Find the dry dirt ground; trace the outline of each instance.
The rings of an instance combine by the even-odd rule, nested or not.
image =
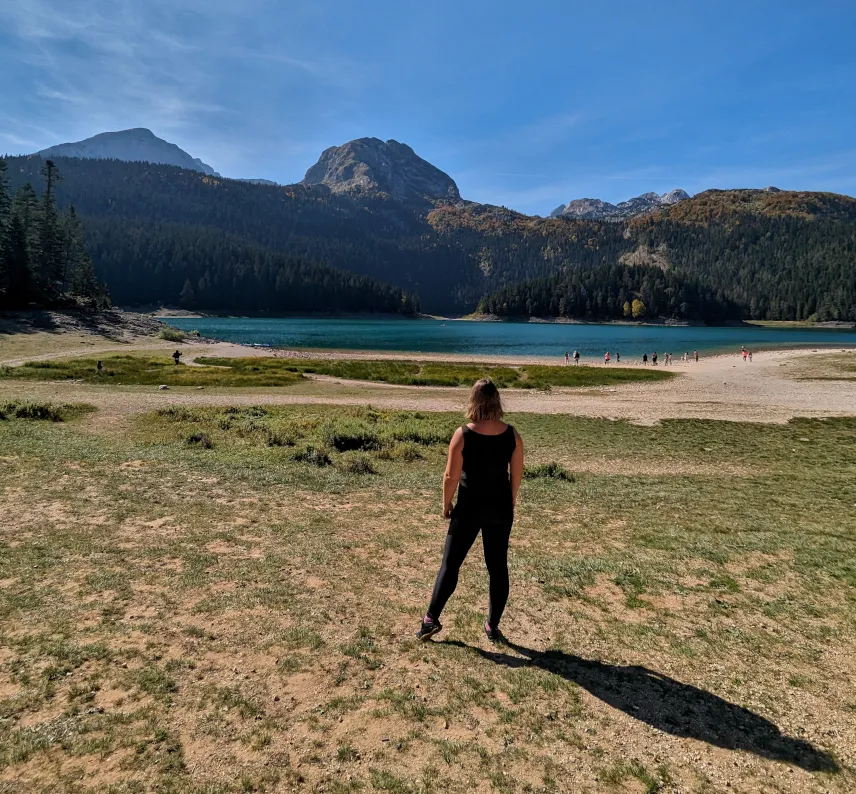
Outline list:
[[[504,394],[535,464],[556,460],[575,473],[571,481],[526,480],[512,542],[513,593],[505,626],[511,645],[491,647],[479,633],[486,581],[474,548],[439,641],[423,647],[411,638],[430,589],[445,527],[436,510],[443,446],[426,447],[418,460],[376,458],[377,475],[349,475],[340,464],[316,469],[254,439],[268,421],[314,428],[360,406],[419,411],[438,423],[457,421],[427,412],[461,412],[464,390],[386,386],[319,378],[281,389],[116,388],[0,379],[0,404],[10,399],[92,404],[96,411],[69,423],[0,421],[0,793],[5,794],[229,794],[248,791],[413,794],[586,792],[791,794],[856,791],[856,466],[854,421],[854,380],[800,380],[801,375],[847,371],[856,354],[799,352],[757,353],[751,365],[729,356],[675,367],[683,375],[664,384]],[[0,338],[0,363],[80,353],[68,339],[35,333],[24,343]],[[184,358],[262,354],[237,345],[183,344]],[[103,343],[104,351],[174,348],[174,344],[131,337]],[[214,449],[190,448],[185,438],[202,429],[213,438]],[[75,342],[90,355],[101,343],[84,335]],[[159,416],[153,412],[172,405],[189,411]]]

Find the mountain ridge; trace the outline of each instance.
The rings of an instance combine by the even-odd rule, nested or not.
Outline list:
[[[116,159],[128,162],[149,162],[157,164],[170,165],[197,171],[209,176],[221,176],[213,168],[198,158],[193,157],[175,144],[160,138],[147,128],[132,128],[125,130],[100,133],[80,141],[57,144],[36,153],[43,158],[56,157],[78,157],[84,159]]]
[[[606,220],[623,221],[656,209],[673,205],[690,198],[689,194],[682,189],[676,188],[661,195],[654,192],[647,192],[614,205],[599,199],[587,198],[575,199],[556,208],[550,213],[550,217],[568,217],[586,220]]]
[[[417,172],[372,174],[351,183],[352,171],[336,172],[336,157],[321,158],[307,184],[265,187],[176,168],[118,161],[58,158],[64,178],[57,193],[61,205],[73,204],[91,231],[97,274],[112,284],[125,279],[126,295],[135,296],[147,285],[126,271],[141,268],[154,278],[170,247],[184,246],[187,239],[212,229],[257,246],[397,285],[406,293],[420,295],[423,309],[432,313],[468,313],[485,296],[511,284],[572,271],[613,266],[648,266],[714,290],[717,299],[726,298],[748,319],[856,319],[856,199],[829,193],[782,191],[776,189],[712,190],[670,204],[657,194],[661,207],[623,220],[528,216],[503,207],[442,198],[459,193],[450,189],[451,179],[431,167],[429,184],[420,181],[424,162],[407,147],[402,153]],[[40,156],[9,159],[12,187],[39,182]],[[138,226],[162,230],[161,248],[127,239]],[[207,262],[200,258],[192,287],[199,294],[209,293],[216,277],[206,277]],[[680,317],[684,310],[669,297],[668,310]],[[225,241],[210,266],[229,255]],[[331,162],[334,189],[323,182]],[[374,138],[370,147],[383,149],[388,145]],[[533,306],[543,302],[532,286]],[[591,310],[597,315],[599,302],[593,297]],[[656,194],[643,195],[640,200],[651,202]],[[123,241],[121,250],[106,240]],[[528,287],[518,293],[529,301]],[[145,288],[160,290],[157,281]]]

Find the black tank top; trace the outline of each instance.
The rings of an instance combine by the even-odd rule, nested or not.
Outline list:
[[[509,425],[505,431],[497,435],[488,435],[477,433],[466,426],[462,427],[464,441],[462,470],[459,482],[458,497],[455,514],[460,516],[488,519],[506,519],[512,516],[513,510],[509,471],[509,464],[516,445],[515,429]]]

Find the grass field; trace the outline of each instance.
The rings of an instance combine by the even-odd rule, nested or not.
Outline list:
[[[490,647],[480,633],[487,583],[476,548],[466,564],[437,642],[421,645],[412,638],[436,573],[446,525],[438,515],[445,443],[459,415],[322,406],[167,409],[101,426],[83,408],[42,422],[31,409],[0,421],[0,779],[0,791],[217,794],[229,792],[700,792],[848,792],[856,789],[856,419],[796,420],[785,426],[685,420],[644,427],[604,420],[524,414],[510,417],[527,442],[528,466],[512,540],[512,593],[504,626],[510,646]]]
[[[562,367],[535,365],[513,367],[436,362],[413,362],[390,360],[352,360],[252,358],[201,358],[197,361],[204,366],[176,366],[169,356],[123,355],[101,358],[105,369],[98,374],[96,358],[76,358],[29,362],[17,367],[0,368],[0,377],[39,380],[69,380],[120,385],[167,385],[243,387],[283,386],[295,383],[305,372],[347,379],[420,386],[469,386],[480,377],[490,376],[499,386],[516,388],[585,387],[668,380],[673,374],[660,370],[599,367]]]
[[[807,360],[792,363],[789,367],[789,374],[794,378],[806,380],[829,380],[833,381],[848,380],[856,380],[856,351],[850,351],[820,355]]]

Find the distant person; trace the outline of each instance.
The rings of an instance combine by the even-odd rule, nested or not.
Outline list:
[[[648,357],[647,353],[643,353],[643,355],[642,359],[643,365],[647,366],[648,362]]]
[[[620,352],[616,351],[616,362],[617,364],[620,363]]]
[[[652,365],[655,366],[657,365],[658,355],[656,351],[652,353]]]
[[[102,374],[103,368],[103,364],[101,360],[98,360],[96,366],[97,372],[99,375]]]
[[[742,356],[744,363],[746,363],[748,354],[745,348],[743,348],[742,352]]]
[[[575,350],[573,354],[574,363],[575,367],[579,365],[580,355],[578,350]]]
[[[570,357],[568,352],[566,351],[564,355],[564,358],[565,366],[569,366]]]
[[[475,382],[469,397],[466,416],[469,422],[455,431],[451,439],[443,482],[442,515],[451,519],[445,543],[442,562],[435,584],[430,604],[416,637],[425,642],[441,630],[440,616],[447,601],[456,589],[460,567],[481,530],[485,562],[489,573],[489,614],[482,628],[491,643],[503,639],[498,627],[506,604],[509,591],[507,556],[517,494],[522,480],[524,463],[523,441],[515,429],[501,420],[504,413],[498,389],[489,378]],[[457,488],[458,499],[454,507],[452,502]]]
[[[179,350],[175,350],[175,351],[172,355],[175,365],[178,365],[182,354]]]
[[[752,363],[752,353],[750,350],[748,353],[748,359],[749,363]]]
[[[610,362],[610,354],[608,350],[604,355],[604,362],[607,366]]]
[[[694,352],[694,358],[696,363],[698,363],[699,359],[699,354],[697,350],[695,351]]]

